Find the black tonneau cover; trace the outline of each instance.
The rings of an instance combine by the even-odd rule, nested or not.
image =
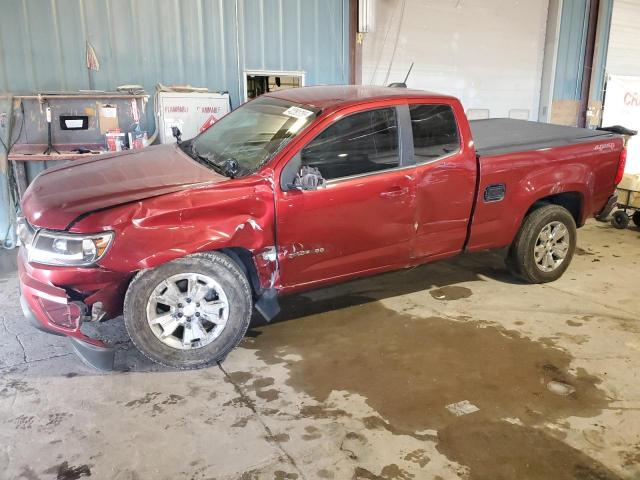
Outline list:
[[[602,138],[615,136],[609,132],[514,119],[502,118],[497,119],[471,120],[470,124],[477,154],[481,156],[487,156],[567,145]]]

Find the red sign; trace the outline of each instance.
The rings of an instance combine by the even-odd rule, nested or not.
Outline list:
[[[207,118],[207,119],[200,128],[199,131],[200,133],[206,130],[214,124],[217,120],[217,118],[213,115]]]

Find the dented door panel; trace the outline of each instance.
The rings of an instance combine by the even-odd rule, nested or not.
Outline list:
[[[411,174],[413,167],[409,167],[332,183],[327,188],[314,191],[293,191],[281,193],[276,203],[279,247],[279,259],[283,284],[288,287],[317,283],[327,279],[354,276],[361,272],[393,265],[405,265],[409,260],[412,235],[415,189]]]

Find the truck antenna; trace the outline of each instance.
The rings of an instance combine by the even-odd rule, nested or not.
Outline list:
[[[403,82],[395,82],[388,85],[389,87],[402,88],[407,88],[407,87],[406,83],[408,79],[414,65],[414,62],[412,62],[407,73]]]
[[[406,83],[408,79],[414,65],[414,62],[412,62],[407,73],[403,83],[406,85]]]

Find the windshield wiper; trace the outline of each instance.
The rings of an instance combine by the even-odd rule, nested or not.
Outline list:
[[[199,162],[211,168],[218,173],[222,175],[234,179],[240,171],[240,167],[237,161],[233,158],[228,158],[219,163],[212,158],[214,155],[205,155],[198,153],[193,144],[190,145],[190,156]]]
[[[198,153],[192,142],[191,144],[186,147],[189,147],[182,150],[199,163],[212,169],[218,173],[224,176],[228,176],[223,168],[214,161],[207,156]]]

